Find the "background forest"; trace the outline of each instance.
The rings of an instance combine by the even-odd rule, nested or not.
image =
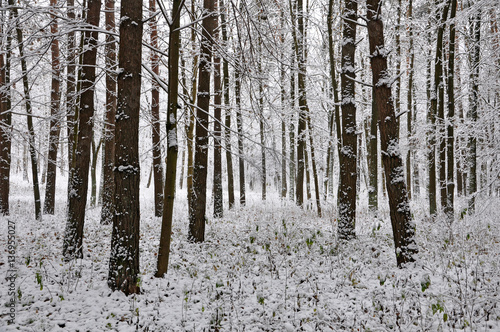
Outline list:
[[[439,0],[305,0],[208,0],[48,1],[0,0],[0,220],[3,230],[0,262],[2,306],[0,328],[43,331],[196,331],[247,330],[251,331],[426,330],[500,330],[499,211],[500,175],[500,14],[497,1]]]

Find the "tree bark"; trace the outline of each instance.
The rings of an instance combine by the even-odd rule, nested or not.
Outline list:
[[[243,132],[243,121],[241,107],[241,79],[240,68],[237,67],[241,64],[241,53],[240,55],[239,62],[235,70],[235,91],[236,111],[236,115],[238,138],[238,145],[239,173],[240,203],[241,207],[246,205],[245,174],[244,155]]]
[[[57,17],[56,17],[55,10],[52,16],[51,31],[53,38],[51,44],[51,66],[52,72],[50,104],[51,111],[51,115],[49,137],[49,147],[47,165],[47,175],[44,208],[44,214],[54,214],[56,178],[57,170],[57,157],[59,142],[61,115],[60,112],[60,90],[61,72],[59,54],[59,41],[57,37],[58,29]],[[57,4],[57,0],[51,0],[50,5],[53,9]]]
[[[343,240],[349,240],[355,237],[356,200],[357,156],[356,117],[355,90],[355,84],[353,80],[356,74],[355,69],[356,32],[357,10],[357,1],[351,0],[345,0],[345,6],[343,28],[341,76],[342,112],[342,139],[339,157],[340,171],[340,182],[338,190],[338,209],[339,213],[338,226],[339,239]]]
[[[228,180],[228,208],[230,209],[235,205],[234,188],[234,177],[232,157],[231,130],[231,108],[230,103],[229,66],[228,61],[225,57],[223,60],[223,89],[225,113],[225,124],[224,133],[226,157]],[[221,26],[223,42],[226,48],[227,48],[228,39],[226,17],[226,9],[223,0],[219,0]]]
[[[162,277],[167,273],[169,260],[171,236],[173,219],[173,210],[175,197],[176,181],[177,160],[178,154],[177,127],[178,90],[179,82],[179,63],[181,43],[179,25],[180,27],[181,6],[182,0],[174,0],[172,11],[172,24],[170,27],[168,63],[169,74],[168,79],[168,98],[167,121],[166,127],[167,135],[167,164],[166,171],[167,173],[164,194],[162,224],[157,266],[156,277]]]
[[[471,76],[472,86],[470,96],[470,107],[468,116],[471,123],[472,130],[469,136],[468,144],[469,150],[469,175],[468,192],[469,196],[468,203],[468,207],[469,213],[474,213],[476,205],[477,185],[477,128],[476,128],[478,117],[479,91],[480,56],[481,24],[481,11],[479,8],[471,24],[474,44],[471,65]]]
[[[415,225],[412,219],[404,178],[404,170],[403,163],[399,148],[399,142],[396,118],[392,97],[390,82],[387,71],[387,52],[384,43],[384,36],[380,0],[367,0],[367,19],[372,75],[372,83],[374,91],[374,101],[379,112],[379,122],[381,138],[381,148],[389,200],[390,214],[394,240],[397,263],[398,267],[402,267],[407,263],[414,261],[417,249],[414,237]]]
[[[291,56],[290,73],[290,107],[291,111],[289,129],[289,143],[290,149],[289,153],[290,157],[289,168],[290,183],[289,196],[290,200],[294,200],[295,195],[296,173],[296,161],[295,154],[296,144],[294,116],[295,112],[295,71],[294,64],[295,54],[293,51]]]
[[[328,191],[333,192],[333,168],[333,129],[336,128],[336,136],[335,145],[340,156],[341,133],[342,133],[340,122],[340,100],[338,94],[338,84],[337,80],[335,55],[334,34],[333,28],[334,21],[333,17],[334,13],[334,0],[329,0],[328,15],[327,21],[328,39],[329,62],[330,68],[331,90],[334,102],[334,109],[330,121],[331,128],[330,129],[330,139],[327,151],[327,179],[329,188],[325,188],[325,197]]]
[[[108,224],[112,223],[113,214],[114,172],[113,173],[114,161],[114,143],[115,121],[117,104],[116,95],[116,76],[117,70],[116,47],[117,42],[114,34],[116,30],[115,17],[115,0],[105,0],[105,20],[106,30],[111,33],[106,35],[106,93],[106,103],[104,133],[103,138],[104,142],[103,175],[103,186],[101,190],[102,203],[101,216],[101,224]]]
[[[447,116],[448,120],[447,125],[447,138],[446,142],[447,156],[447,166],[446,187],[447,194],[445,212],[450,223],[454,221],[454,200],[455,184],[454,177],[455,161],[454,152],[455,148],[454,143],[455,105],[454,83],[455,69],[455,25],[454,20],[456,15],[457,5],[457,0],[451,0],[450,29],[448,73],[448,89],[447,93],[448,95]]]
[[[429,144],[430,145],[429,162],[430,173],[429,178],[429,184],[430,214],[434,216],[437,212],[437,207],[436,192],[437,188],[436,173],[436,154],[435,150],[437,146],[438,148],[436,135],[439,131],[444,115],[444,88],[442,83],[443,69],[443,38],[445,21],[448,15],[449,6],[449,2],[447,1],[439,18],[439,25],[437,33],[437,41],[435,58],[434,81],[434,85],[430,101],[430,116],[431,124]],[[446,198],[446,189],[442,189],[445,172],[443,161],[444,151],[440,145],[438,155],[440,163],[439,185],[441,196],[441,203],[443,203],[443,194]]]
[[[187,152],[188,156],[187,161],[187,197],[189,210],[192,204],[191,200],[193,189],[193,173],[194,153],[193,149],[194,145],[195,113],[195,104],[197,101],[197,88],[198,62],[199,56],[196,50],[196,26],[197,28],[195,13],[195,0],[191,0],[191,6],[190,17],[193,27],[191,30],[191,39],[192,51],[194,55],[192,66],[192,76],[191,80],[192,84],[191,89],[191,97],[189,111],[189,116],[186,127],[187,135]]]
[[[413,119],[413,114],[412,110],[413,106],[414,77],[414,54],[413,25],[412,21],[413,17],[413,1],[409,0],[408,9],[408,25],[407,29],[408,31],[409,47],[408,80],[407,103],[407,130],[408,150],[406,156],[406,179],[408,196],[411,201],[412,195],[412,156],[414,153],[414,134],[412,121]]]
[[[34,201],[35,209],[35,218],[40,221],[41,217],[41,206],[39,185],[38,176],[38,168],[37,153],[35,147],[35,134],[32,116],[32,108],[26,60],[24,53],[24,42],[22,29],[19,25],[18,18],[18,11],[16,6],[14,0],[9,0],[9,4],[11,7],[11,11],[13,15],[13,19],[16,20],[15,27],[18,42],[19,56],[21,60],[21,64],[26,111],[27,115],[29,153],[31,158],[31,163],[33,182]]]
[[[11,129],[12,116],[10,112],[11,106],[10,77],[11,35],[10,32],[7,36],[7,41],[4,49],[3,38],[0,42],[0,48],[7,50],[5,58],[3,52],[0,56],[0,215],[9,215],[10,211],[9,201],[10,189],[11,150]],[[4,24],[8,24],[9,20],[0,22],[0,32],[3,33]],[[2,17],[6,18],[10,16],[5,15]],[[0,6],[2,3],[0,0]]]
[[[85,32],[84,41],[84,50],[81,74],[81,94],[79,107],[78,132],[74,133],[77,138],[74,144],[75,157],[73,163],[75,167],[70,172],[68,196],[68,207],[67,218],[63,248],[63,255],[65,260],[69,260],[83,257],[83,231],[88,188],[88,178],[90,158],[90,149],[93,138],[94,95],[96,75],[95,70],[97,51],[98,33],[100,10],[101,4],[99,0],[89,0],[88,5],[87,20],[87,24],[96,29],[89,29]]]
[[[213,133],[214,145],[213,156],[214,160],[213,179],[213,191],[214,207],[213,214],[214,218],[222,218],[223,214],[223,199],[222,176],[222,119],[221,115],[222,95],[221,72],[221,59],[219,53],[214,53],[214,75],[213,79],[214,85],[214,116]],[[219,41],[219,35],[218,31],[214,31],[214,39]],[[217,12],[217,0],[215,0],[214,6]]]
[[[91,207],[95,207],[97,202],[97,178],[96,174],[97,168],[97,164],[99,152],[102,145],[102,140],[99,140],[98,144],[96,146],[95,142],[95,138],[92,142],[91,149],[92,153],[91,162],[91,166],[90,170],[91,176],[91,192],[90,205]]]
[[[191,195],[191,204],[189,208],[189,240],[195,242],[203,242],[205,234],[206,212],[206,188],[208,157],[208,132],[207,132],[209,116],[210,88],[210,80],[211,72],[210,67],[212,55],[213,35],[217,22],[217,16],[215,12],[215,0],[204,0],[204,8],[205,14],[202,23],[203,31],[200,52],[198,90],[196,133],[196,138],[194,144],[194,150],[195,152],[193,170],[193,189]]]
[[[368,155],[369,181],[369,187],[368,191],[369,199],[369,208],[376,218],[378,215],[378,173],[379,169],[378,160],[378,125],[379,119],[377,107],[374,96],[374,91],[372,88],[372,108],[370,128],[370,134],[368,148]]]
[[[74,136],[75,114],[74,115],[76,100],[77,102],[76,93],[76,77],[77,59],[78,55],[76,53],[76,37],[74,29],[70,29],[67,35],[67,54],[66,58],[67,66],[66,93],[66,108],[68,149],[68,165],[70,169],[72,167]],[[67,0],[67,17],[69,22],[74,22],[75,18],[75,5],[74,0]]]
[[[161,148],[161,142],[160,117],[159,97],[160,93],[157,77],[159,77],[159,57],[155,49],[158,49],[158,36],[156,19],[154,16],[150,21],[151,35],[150,40],[153,50],[151,50],[151,63],[152,71],[157,76],[152,78],[151,103],[152,139],[153,168],[154,196],[154,212],[156,217],[162,216],[163,202],[163,172]],[[152,16],[156,11],[155,0],[150,0],[149,3],[150,6],[149,11]]]
[[[139,120],[141,87],[142,41],[143,24],[142,17],[142,0],[130,0],[121,2],[120,24],[119,65],[117,107],[115,134],[114,176],[115,194],[115,213],[113,217],[113,223],[108,281],[109,287],[113,290],[119,290],[128,295],[140,292],[138,276],[140,272],[139,267],[140,212],[139,197],[140,170],[139,155]]]

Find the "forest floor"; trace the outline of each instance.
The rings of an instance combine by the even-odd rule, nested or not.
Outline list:
[[[111,292],[107,285],[111,226],[100,226],[100,208],[88,208],[85,228],[84,259],[64,264],[61,253],[65,222],[64,199],[59,200],[55,216],[45,215],[42,221],[34,221],[31,188],[19,178],[11,187],[11,217],[0,217],[0,300],[0,331],[230,331],[456,331],[500,331],[500,199],[480,198],[474,217],[464,216],[450,226],[442,216],[431,222],[425,215],[425,201],[411,203],[417,226],[417,242],[420,249],[417,262],[403,269],[397,269],[387,204],[381,204],[379,219],[373,219],[364,207],[357,208],[357,239],[345,244],[337,243],[334,203],[324,204],[325,216],[317,219],[314,208],[303,210],[272,195],[262,203],[259,195],[250,194],[247,207],[226,211],[223,218],[215,220],[209,217],[204,244],[187,243],[187,222],[186,191],[179,191],[176,202],[169,270],[165,278],[154,278],[161,221],[153,216],[152,190],[142,188],[140,258],[142,294],[128,297],[119,292]],[[10,296],[8,292],[7,231],[8,220],[16,224],[16,299],[17,303],[15,324],[7,325]],[[60,197],[64,197],[64,184],[60,184]]]

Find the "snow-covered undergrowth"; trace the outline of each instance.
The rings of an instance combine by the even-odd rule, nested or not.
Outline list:
[[[89,209],[85,228],[84,259],[64,264],[61,256],[64,227],[64,204],[60,203],[55,216],[45,216],[41,222],[34,221],[30,192],[14,186],[12,199],[13,211],[9,218],[0,217],[1,230],[7,229],[7,220],[15,221],[17,232],[17,309],[16,324],[7,326],[4,304],[9,301],[7,281],[2,277],[0,281],[0,292],[2,304],[0,330],[43,331],[269,331],[399,331],[500,330],[500,259],[500,218],[499,201],[481,201],[476,216],[458,219],[451,227],[441,218],[435,221],[426,220],[422,206],[412,206],[417,225],[418,244],[420,249],[417,263],[404,269],[397,269],[387,208],[382,208],[381,221],[375,220],[363,209],[358,210],[357,239],[347,244],[337,244],[335,211],[327,205],[325,218],[316,218],[314,210],[302,210],[290,203],[271,197],[265,202],[251,196],[247,207],[226,212],[223,219],[208,221],[205,244],[187,243],[187,220],[185,191],[178,194],[173,232],[169,271],[164,279],[154,278],[161,219],[153,217],[152,196],[148,190],[143,190],[141,229],[141,295],[127,297],[118,292],[111,293],[107,285],[111,227],[99,225],[99,208]],[[6,231],[0,237],[0,275],[7,274]]]

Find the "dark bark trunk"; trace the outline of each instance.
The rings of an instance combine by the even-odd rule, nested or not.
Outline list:
[[[302,9],[303,5],[302,0],[297,0],[295,4],[290,4],[292,23],[292,33],[294,41],[294,48],[298,66],[298,104],[299,108],[298,115],[298,130],[296,139],[297,143],[297,163],[296,186],[296,202],[298,206],[302,206],[304,201],[304,177],[306,170],[305,154],[306,144],[306,120],[307,116],[306,111],[306,99],[305,90],[306,86],[305,77],[305,63],[303,43],[304,21]]]
[[[194,144],[194,150],[195,152],[193,170],[193,189],[191,195],[191,204],[189,208],[189,240],[195,242],[203,242],[205,234],[206,212],[206,188],[208,157],[208,134],[207,130],[209,121],[210,85],[210,80],[211,72],[210,67],[212,55],[213,35],[217,22],[217,16],[215,12],[215,0],[204,0],[204,4],[205,16],[202,23],[203,29],[200,52],[198,90],[196,133],[196,138]]]
[[[282,119],[281,122],[281,146],[282,144],[281,153],[281,196],[283,199],[286,198],[288,189],[287,186],[287,166],[286,162],[287,148],[286,141],[287,143],[287,137],[285,115],[284,111],[286,106],[286,91],[284,87],[285,81],[285,70],[283,65],[281,71],[281,86],[282,84],[281,93]]]
[[[260,172],[261,184],[261,199],[266,201],[266,197],[267,193],[266,190],[267,184],[266,161],[265,130],[264,99],[264,95],[262,77],[259,80],[259,113],[260,111],[259,118],[259,134],[260,138],[261,158],[261,168]],[[262,58],[259,62],[259,75],[262,75],[262,69],[260,64],[262,60]]]
[[[78,55],[76,53],[76,37],[74,29],[70,29],[67,35],[67,54],[66,58],[67,64],[66,97],[66,109],[68,149],[68,167],[71,169],[72,165],[74,138],[74,131],[75,119],[74,115],[76,100],[76,77],[77,59]],[[74,0],[67,0],[67,18],[70,23],[74,23],[75,17],[75,5]]]
[[[66,260],[83,257],[83,231],[88,188],[88,175],[89,171],[91,143],[93,138],[94,94],[96,74],[95,70],[97,51],[98,33],[100,10],[101,4],[99,0],[88,0],[87,24],[97,29],[90,29],[85,32],[84,42],[85,48],[82,65],[81,74],[81,94],[79,108],[78,130],[74,135],[78,137],[74,143],[75,158],[73,162],[74,166],[70,173],[68,188],[68,205],[67,220],[63,248],[63,255]]]
[[[97,168],[97,164],[99,152],[102,145],[102,140],[99,140],[99,142],[96,146],[95,141],[94,139],[92,142],[92,150],[91,167],[90,171],[91,175],[91,192],[90,205],[91,207],[95,207],[97,202],[97,179],[96,174]]]
[[[10,60],[11,54],[10,50],[11,46],[11,34],[9,33],[6,38],[7,40],[5,48],[3,44],[3,38],[0,42],[1,48],[7,50],[5,58],[4,59],[4,54],[0,54],[0,215],[9,215],[10,211],[9,201],[10,189],[11,150],[11,125],[12,117],[10,112],[11,106],[10,83]],[[4,24],[8,24],[9,20],[0,22],[0,32],[3,33]],[[2,16],[5,18],[10,17],[7,15]]]
[[[157,76],[152,78],[151,103],[152,139],[153,169],[154,191],[154,208],[155,216],[158,217],[162,216],[163,202],[163,171],[161,150],[161,146],[160,113],[159,100],[160,92],[157,77],[159,77],[159,57],[156,51],[151,50],[151,65],[153,73]],[[158,36],[156,18],[152,18],[150,22],[151,34],[151,48],[158,49]],[[150,0],[149,4],[150,6],[149,11],[152,16],[156,11],[155,0]]]
[[[342,133],[340,123],[340,100],[338,94],[338,84],[336,70],[334,35],[334,26],[333,28],[334,20],[334,7],[333,9],[334,0],[329,0],[328,16],[327,20],[328,32],[328,44],[330,72],[331,86],[331,92],[333,96],[334,104],[334,108],[330,122],[331,127],[330,132],[330,141],[328,147],[327,155],[329,159],[327,163],[327,175],[329,184],[329,188],[325,188],[325,197],[327,190],[332,193],[333,193],[333,169],[333,145],[334,139],[333,134],[333,130],[335,127],[336,134],[335,145],[339,154],[340,154],[341,135]]]
[[[138,282],[139,267],[140,210],[139,199],[140,168],[139,157],[139,114],[140,110],[142,37],[143,28],[142,15],[142,0],[130,0],[121,2],[120,23],[119,65],[118,84],[117,109],[115,131],[115,153],[114,157],[115,213],[113,217],[113,223],[108,281],[109,287],[113,290],[119,290],[127,295],[141,292]]]
[[[443,44],[444,24],[448,15],[449,5],[447,1],[438,22],[440,22],[437,33],[437,40],[435,60],[434,79],[434,89],[431,95],[431,103],[430,118],[431,122],[430,145],[431,152],[429,156],[430,177],[429,181],[430,189],[430,199],[431,215],[436,214],[437,210],[436,192],[438,182],[441,196],[441,205],[444,206],[446,195],[446,188],[444,183],[445,179],[445,167],[444,162],[445,153],[443,144],[437,145],[437,133],[441,131],[444,119],[444,96],[443,75]],[[436,162],[435,149],[438,148],[439,166],[439,183],[436,179]]]
[[[240,205],[242,206],[246,205],[245,175],[244,155],[243,132],[243,121],[241,107],[241,79],[240,70],[237,66],[235,69],[235,90],[236,112],[236,116],[238,136],[238,148],[239,170],[239,177],[240,199]],[[241,64],[237,64],[238,67]],[[241,56],[240,59],[241,62]]]
[[[413,140],[414,140],[413,136],[414,134],[412,121],[413,119],[413,114],[412,110],[413,104],[414,76],[414,59],[413,36],[413,30],[412,21],[413,17],[412,13],[413,7],[413,1],[409,0],[408,9],[408,18],[409,22],[407,28],[408,32],[409,46],[408,53],[409,51],[408,85],[407,100],[407,128],[408,150],[406,156],[406,178],[408,197],[411,201],[412,195],[412,158],[415,148]]]
[[[392,102],[391,89],[387,72],[387,52],[385,51],[383,25],[382,21],[380,0],[367,0],[367,19],[371,63],[372,73],[372,81],[374,92],[374,101],[379,112],[379,122],[381,138],[381,148],[389,200],[390,214],[394,240],[397,263],[398,267],[402,267],[407,263],[414,261],[417,249],[414,237],[415,225],[412,219],[404,178],[404,170],[402,158],[399,148],[399,142],[395,110]]]
[[[105,20],[106,30],[110,32],[106,37],[106,105],[105,116],[104,133],[103,137],[104,141],[103,175],[103,185],[101,191],[102,202],[101,217],[101,224],[111,224],[114,213],[113,211],[114,175],[113,169],[114,165],[114,142],[115,120],[117,103],[116,98],[116,71],[117,67],[116,50],[116,39],[113,33],[115,33],[115,0],[105,0]]]
[[[60,110],[60,87],[61,75],[59,53],[59,41],[56,37],[58,33],[58,25],[55,13],[52,17],[51,32],[54,37],[51,43],[51,56],[52,60],[51,65],[52,72],[50,104],[51,112],[50,129],[49,136],[47,168],[46,191],[45,190],[44,213],[47,214],[54,214],[56,178],[57,170],[57,158],[59,141],[61,117]],[[55,0],[51,0],[50,3],[51,7],[55,7],[57,3]]]
[[[24,55],[24,44],[22,28],[19,26],[18,17],[18,11],[13,0],[9,0],[9,5],[10,5],[14,20],[16,20],[15,26],[18,43],[19,52],[19,56],[21,60],[21,65],[23,81],[24,95],[27,118],[29,153],[31,158],[31,163],[33,182],[34,201],[35,209],[35,217],[38,221],[42,216],[38,176],[38,167],[37,154],[35,146],[35,134],[32,116],[32,109],[28,76],[28,72],[27,68],[26,59]]]
[[[223,89],[225,113],[225,123],[224,134],[226,157],[228,180],[228,208],[230,209],[235,205],[234,188],[234,175],[232,157],[231,130],[231,108],[230,103],[229,66],[228,61],[225,57],[223,60]],[[223,0],[219,0],[220,15],[222,35],[224,45],[227,49],[228,38],[226,20],[226,9]]]
[[[169,46],[168,63],[169,74],[168,79],[168,98],[167,121],[166,129],[167,133],[167,158],[166,171],[167,173],[164,194],[162,224],[158,256],[157,269],[155,276],[160,277],[167,273],[169,260],[171,237],[173,218],[173,210],[175,198],[177,161],[178,153],[177,128],[178,90],[179,82],[179,63],[181,43],[179,25],[180,27],[181,6],[182,0],[174,0],[172,11],[172,24],[170,27]]]
[[[295,55],[292,51],[290,70],[290,105],[291,111],[289,129],[290,150],[289,153],[290,154],[289,171],[290,181],[289,199],[293,201],[295,196],[296,172],[296,164],[295,151],[296,147],[294,115],[295,113],[295,74],[294,63]]]
[[[193,23],[193,27],[191,30],[191,42],[193,54],[196,54],[193,59],[192,68],[192,76],[191,80],[192,84],[191,89],[191,97],[189,111],[189,116],[186,127],[187,135],[187,152],[188,156],[187,161],[187,189],[188,209],[191,209],[192,204],[191,200],[193,189],[193,173],[194,153],[193,149],[194,145],[195,113],[196,109],[194,105],[197,101],[197,88],[198,62],[199,56],[196,47],[196,30],[197,24],[195,23],[196,19],[195,12],[195,0],[191,0],[191,6],[190,19]]]
[[[470,105],[471,105],[468,116],[471,123],[472,129],[471,133],[469,135],[468,145],[469,149],[469,174],[468,193],[469,197],[468,204],[469,213],[474,213],[476,205],[477,185],[477,133],[478,131],[476,127],[478,118],[479,90],[480,57],[481,23],[481,10],[479,9],[471,23],[472,27],[472,39],[474,43],[471,65],[471,75],[472,87],[470,97]]]
[[[214,121],[213,130],[214,146],[213,155],[214,159],[213,190],[214,207],[213,214],[214,218],[222,218],[223,214],[223,199],[222,176],[222,127],[221,123],[222,119],[221,115],[222,95],[221,72],[221,59],[219,54],[214,54],[214,75],[213,79],[214,83]],[[215,41],[219,39],[219,33],[215,31],[214,36]],[[215,7],[217,7],[217,0],[215,0]]]
[[[370,128],[370,134],[368,148],[368,155],[369,181],[369,187],[368,191],[369,199],[369,208],[376,218],[378,215],[378,173],[379,169],[378,160],[378,123],[379,119],[377,107],[374,96],[374,90],[372,93],[372,110]]]
[[[342,58],[341,86],[342,102],[342,139],[339,156],[340,172],[340,181],[338,191],[338,231],[340,240],[349,240],[355,238],[356,196],[356,184],[357,172],[356,170],[357,160],[356,113],[355,94],[355,85],[353,80],[355,76],[356,25],[357,17],[357,1],[351,0],[345,0],[345,8],[343,25]]]
[[[454,20],[456,15],[457,5],[457,0],[451,0],[450,27],[449,61],[448,66],[449,67],[448,74],[448,96],[447,115],[448,119],[447,126],[447,139],[446,143],[447,153],[447,166],[446,187],[447,194],[445,212],[450,223],[454,221],[454,200],[455,184],[454,177],[455,161],[454,152],[455,148],[454,143],[455,105],[454,85],[455,67],[454,69],[455,61],[455,25]]]

